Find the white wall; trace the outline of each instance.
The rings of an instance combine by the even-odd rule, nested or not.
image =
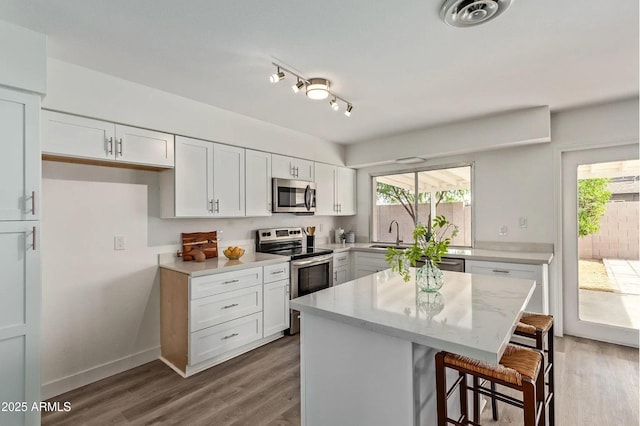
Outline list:
[[[390,163],[397,159],[416,156],[423,158],[431,158],[510,147],[520,145],[546,142],[550,142],[550,115],[548,106],[543,106],[512,111],[410,132],[391,135],[346,147],[346,162],[348,167],[364,167]]]
[[[43,102],[43,108],[76,114],[202,139],[259,150],[283,154],[343,166],[343,146],[311,136],[189,99],[72,64],[49,58],[47,66],[47,95]]]
[[[180,246],[180,232],[222,230],[219,245],[240,245],[254,251],[254,232],[257,228],[280,226],[323,226],[317,240],[328,239],[330,230],[335,228],[336,219],[329,217],[314,217],[279,214],[265,218],[219,219],[160,219],[159,196],[159,172],[112,168],[44,161],[43,166],[43,217],[41,242],[43,249],[43,312],[42,365],[43,397],[47,398],[155,359],[159,356],[159,291],[158,254],[175,252]],[[127,250],[113,251],[114,235],[125,235]]]
[[[0,56],[1,60],[0,73],[0,84],[11,87],[43,94],[46,90],[46,36],[4,21],[0,21]]]

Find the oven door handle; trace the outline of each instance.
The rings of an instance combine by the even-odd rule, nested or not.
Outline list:
[[[291,266],[297,267],[301,266],[305,266],[307,265],[324,263],[332,259],[333,255],[327,255],[325,256],[321,256],[315,257],[311,260],[301,260],[293,261],[291,262]]]

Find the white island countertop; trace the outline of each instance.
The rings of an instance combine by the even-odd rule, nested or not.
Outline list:
[[[437,349],[444,350],[496,364],[500,359],[516,325],[535,288],[535,281],[529,280],[444,271],[445,284],[437,295],[417,291],[414,281],[404,282],[398,274],[387,270],[291,300],[290,307],[303,313],[307,313]]]

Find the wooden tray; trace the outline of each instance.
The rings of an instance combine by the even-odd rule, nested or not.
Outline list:
[[[218,252],[217,231],[213,231],[209,232],[182,233],[182,256],[184,261],[190,261],[194,260],[194,255],[189,253],[194,250],[200,250],[204,253],[206,258],[211,258],[218,257]]]

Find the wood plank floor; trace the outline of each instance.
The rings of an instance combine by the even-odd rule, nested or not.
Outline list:
[[[299,337],[286,337],[184,380],[161,362],[155,361],[56,397],[49,401],[72,402],[71,412],[47,413],[43,415],[42,425],[197,425],[234,426],[275,425],[300,425],[299,348]],[[639,425],[639,389],[638,350],[579,338],[565,337],[556,340],[557,425]],[[482,423],[490,425],[522,425],[522,412],[515,408],[500,403],[500,419],[497,423],[490,419],[490,410],[484,410]]]

